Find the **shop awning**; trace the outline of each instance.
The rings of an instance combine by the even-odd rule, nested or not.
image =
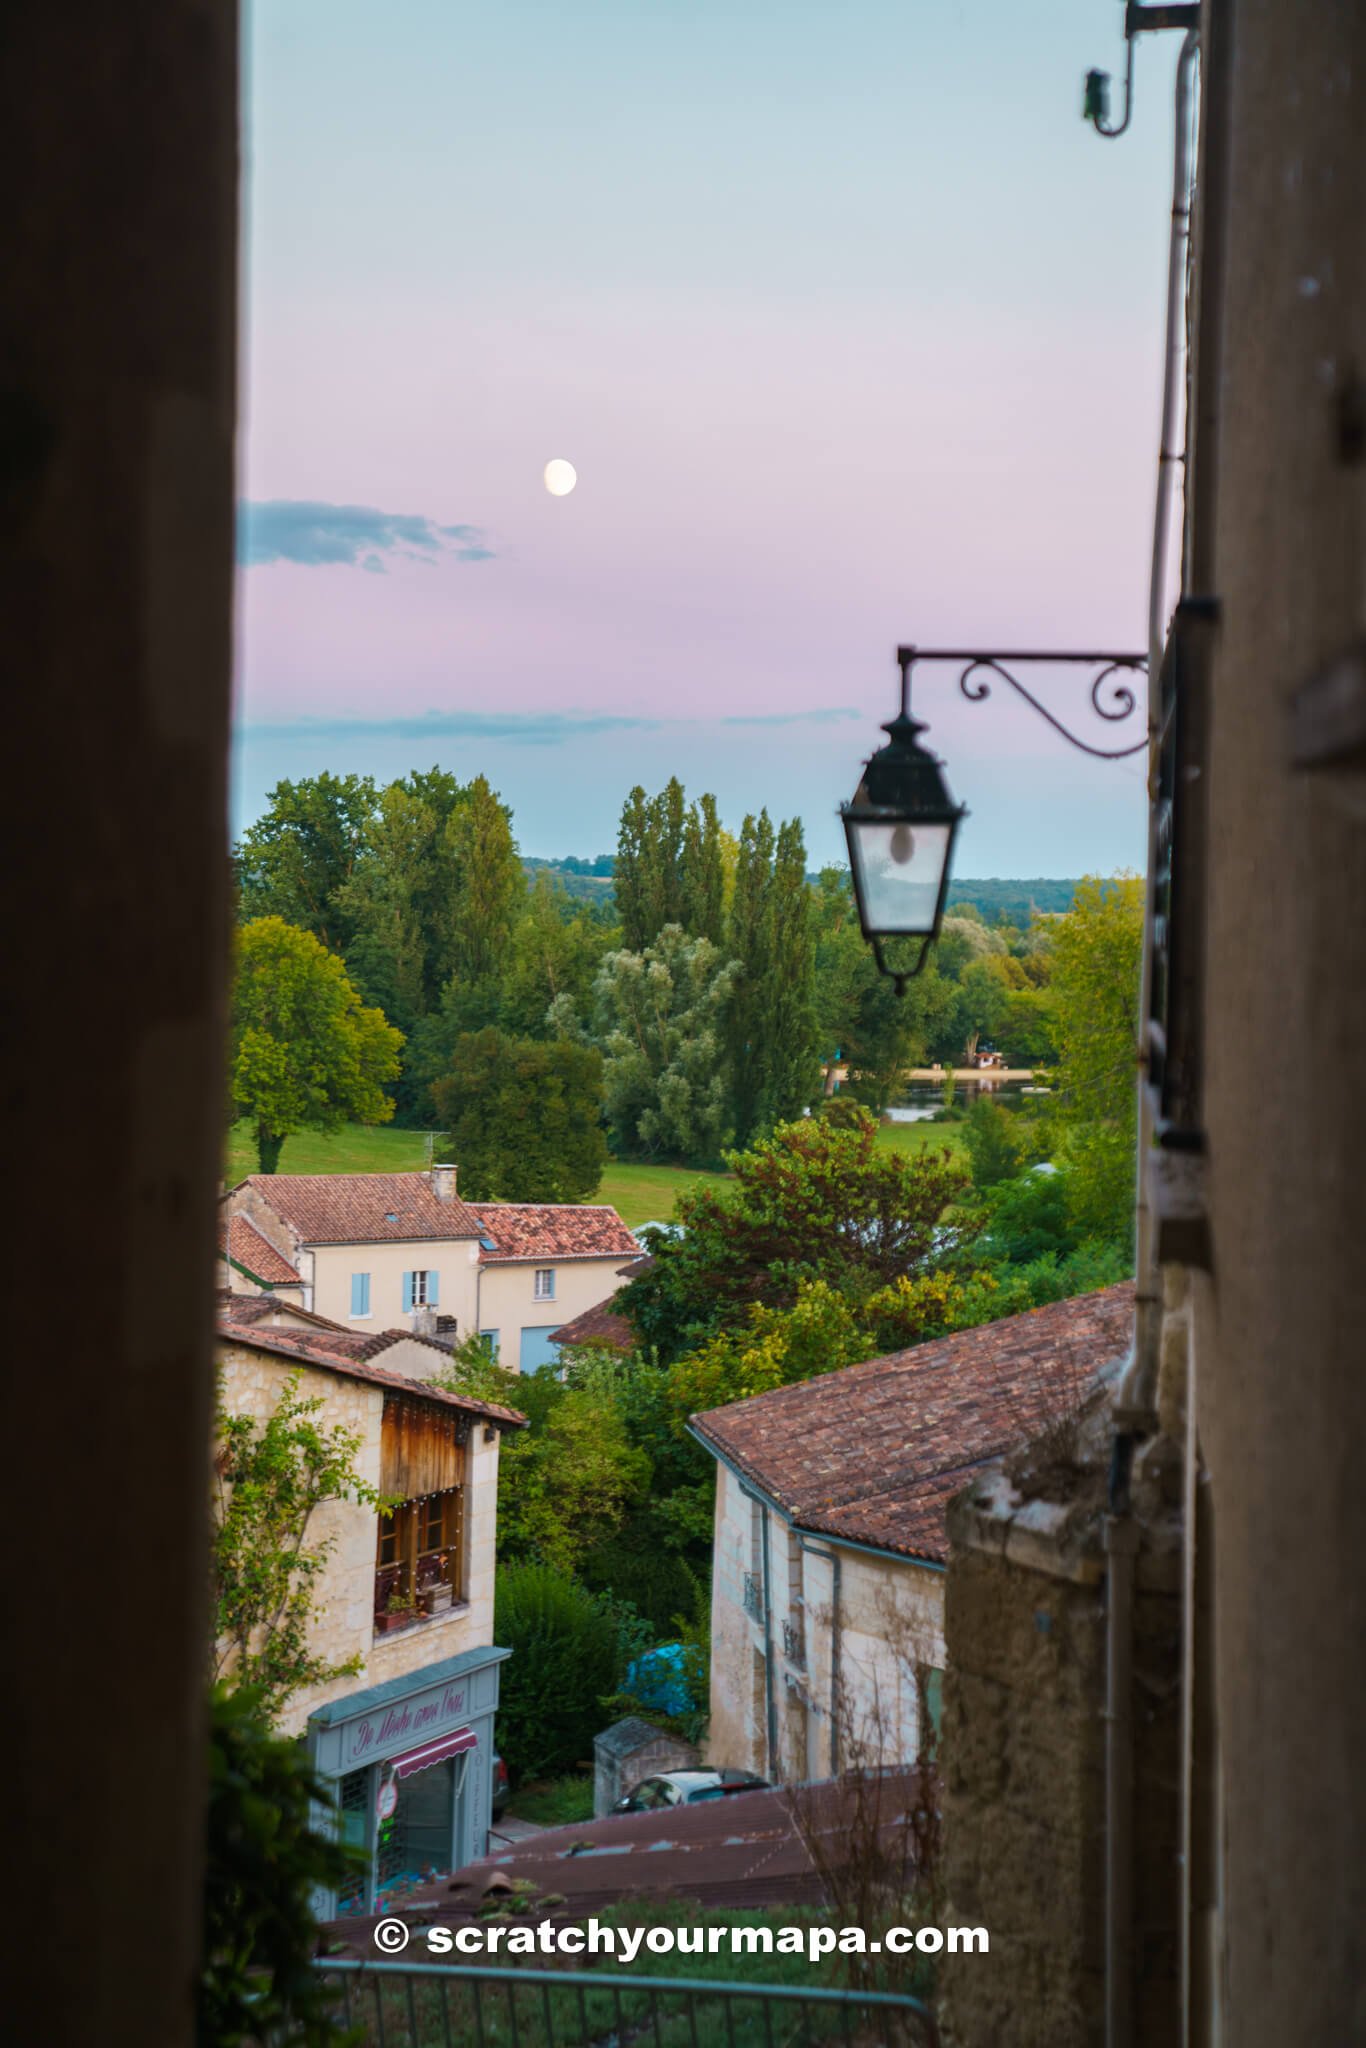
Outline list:
[[[477,1747],[477,1736],[468,1728],[463,1728],[423,1744],[390,1760],[394,1775],[402,1779],[435,1765],[453,1756]]]

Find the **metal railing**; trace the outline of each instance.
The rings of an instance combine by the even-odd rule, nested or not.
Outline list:
[[[757,1621],[762,1621],[764,1616],[764,1607],[761,1575],[747,1571],[743,1575],[742,1594],[742,1601],[745,1612]]]
[[[329,1959],[315,1964],[322,1977],[336,1984],[338,2014],[360,2048],[634,2048],[860,2048],[939,2048],[932,2012],[921,2000],[907,1994],[610,1974],[589,1970],[562,1970]]]
[[[800,1622],[785,1619],[782,1625],[782,1638],[784,1655],[788,1662],[800,1668],[805,1668],[806,1658],[804,1630]]]

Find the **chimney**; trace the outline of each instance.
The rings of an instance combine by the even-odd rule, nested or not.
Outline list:
[[[456,1189],[457,1167],[453,1164],[433,1164],[431,1171],[431,1182],[434,1195],[437,1200],[443,1202],[453,1202],[456,1198]]]

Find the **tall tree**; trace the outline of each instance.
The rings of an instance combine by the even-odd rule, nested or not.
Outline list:
[[[723,1024],[737,971],[706,938],[690,939],[676,925],[664,927],[655,944],[640,954],[623,950],[606,955],[595,983],[593,1037],[604,1054],[604,1110],[613,1149],[619,1156],[704,1163],[718,1159],[727,1138],[727,1098],[723,1070]]]
[[[641,952],[655,934],[647,929],[648,923],[646,872],[650,826],[649,804],[644,788],[637,784],[630,792],[623,806],[618,833],[618,843],[614,871],[614,887],[624,949],[633,952]]]
[[[445,818],[439,808],[411,786],[421,778],[413,777],[383,789],[367,845],[350,880],[339,891],[337,900],[353,927],[345,958],[348,970],[366,1001],[379,1007],[407,1034],[439,1001],[442,962],[439,937],[455,871],[444,838]]]
[[[271,917],[254,920],[239,931],[232,1016],[231,1083],[235,1113],[253,1122],[260,1172],[275,1172],[285,1138],[302,1129],[335,1130],[351,1120],[374,1124],[391,1120],[394,1108],[382,1085],[397,1078],[403,1037],[377,1009],[364,1007],[341,962],[311,934]]]
[[[1124,1245],[1131,1243],[1136,1133],[1136,1088],[1144,891],[1141,879],[1122,874],[1110,880],[1086,876],[1077,885],[1073,910],[1055,922],[1051,989],[1060,1059],[1052,1105],[1063,1133],[1070,1197],[1082,1233]]]
[[[588,1201],[597,1190],[607,1152],[602,1130],[603,1064],[597,1049],[567,1040],[545,1041],[515,1038],[490,1027],[457,1040],[449,1070],[431,1088],[436,1112],[448,1131],[447,1155],[458,1162],[462,1193],[472,1200],[569,1203]]]
[[[510,961],[501,981],[500,1027],[523,1037],[543,1037],[550,1034],[548,1011],[560,998],[568,996],[581,1012],[586,1010],[596,972],[605,954],[620,944],[619,933],[593,916],[590,909],[566,895],[563,885],[541,869],[535,875],[524,910],[515,929]]]
[[[279,782],[270,793],[269,808],[245,833],[235,855],[241,914],[245,920],[271,915],[312,933],[331,951],[344,952],[353,928],[339,900],[369,842],[376,801],[375,785],[369,776],[334,776],[326,772],[315,778]]]
[[[724,849],[715,796],[705,792],[698,802],[689,807],[685,823],[681,865],[681,921],[690,935],[706,937],[718,946],[723,942],[726,904]]]
[[[803,1111],[819,1093],[818,1030],[815,993],[815,928],[811,898],[805,874],[805,846],[799,822],[785,822],[776,833],[766,811],[744,819],[727,930],[727,949],[741,967],[728,1019],[727,1033],[733,1128],[740,1145]]]

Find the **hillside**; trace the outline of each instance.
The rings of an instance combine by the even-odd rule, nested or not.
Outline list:
[[[1026,926],[1033,911],[1056,915],[1071,908],[1077,880],[1045,877],[1030,878],[954,878],[949,886],[952,904],[972,904],[989,924],[1003,916],[1016,925]],[[593,857],[567,856],[557,861],[525,856],[522,864],[531,877],[544,870],[562,885],[569,896],[606,908],[613,902],[614,855],[604,854]]]

